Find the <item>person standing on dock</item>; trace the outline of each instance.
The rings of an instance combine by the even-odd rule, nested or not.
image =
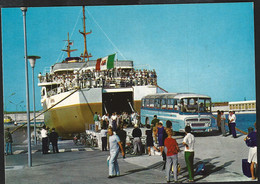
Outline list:
[[[224,111],[221,111],[221,131],[223,136],[226,136],[225,123],[226,117],[225,119]]]
[[[167,183],[170,183],[170,175],[171,169],[173,166],[173,171],[175,183],[176,182],[178,181],[177,171],[178,163],[178,152],[180,151],[178,145],[178,144],[174,138],[172,138],[173,132],[171,128],[166,128],[166,132],[168,137],[166,138],[164,142],[164,146],[165,146],[167,150],[166,157],[166,171]]]
[[[163,153],[164,145],[164,130],[165,132],[164,128],[163,123],[161,120],[158,124],[157,131],[158,129],[158,134],[157,134],[158,136],[159,148],[162,156]]]
[[[185,129],[185,133],[186,135],[183,140],[183,144],[185,147],[185,153],[184,151],[185,160],[187,167],[189,175],[189,182],[193,182],[194,180],[194,164],[193,166],[194,158],[194,148],[195,140],[194,135],[191,134],[191,128],[190,126],[186,126]]]
[[[139,129],[138,125],[135,125],[133,130],[132,133],[132,137],[134,138],[133,141],[134,151],[135,152],[131,153],[137,155],[137,153],[142,154],[141,151],[141,144],[142,144],[141,142],[142,132],[140,128]]]
[[[107,126],[105,125],[103,125],[100,133],[101,134],[102,146],[102,151],[107,151],[107,134],[108,130],[107,132]]]
[[[256,121],[254,125],[255,127],[255,131],[252,132],[248,134],[248,135],[244,140],[249,148],[248,161],[250,163],[251,163],[250,167],[251,177],[252,175],[252,180],[255,180],[256,178],[254,172],[255,174],[254,170],[255,170],[254,168],[256,164],[256,170],[258,166],[257,161],[257,132]]]
[[[42,152],[43,154],[47,154],[48,152],[48,134],[47,136],[48,133],[46,129],[46,128],[45,124],[42,128],[41,132],[42,142]]]
[[[117,129],[117,122],[116,124],[117,120],[117,116],[116,113],[112,113],[111,119],[112,121],[112,126],[114,133]]]
[[[120,141],[124,151],[125,153],[126,140],[127,134],[125,130],[123,130],[123,125],[120,125],[116,132],[116,136],[117,134],[120,139]]]
[[[154,118],[151,122],[151,129],[153,130],[153,134],[154,140],[156,144],[158,143],[157,138],[158,131],[157,127],[159,122],[159,119],[157,119],[157,115],[154,115]]]
[[[169,120],[167,120],[166,123],[166,129],[163,130],[163,146],[165,141],[165,140],[168,136],[167,132],[166,131],[167,127],[168,128],[172,130],[172,122]],[[162,170],[165,170],[166,164],[166,160],[167,148],[164,147],[164,149],[162,153],[163,161],[164,162]]]
[[[58,137],[59,137],[57,132],[55,132],[55,128],[52,128],[52,132],[50,133],[49,138],[53,148],[53,153],[59,153],[58,146],[57,141],[58,143]]]
[[[151,156],[151,147],[153,147],[154,151],[157,150],[155,151],[159,151],[154,145],[153,137],[152,133],[153,134],[152,130],[149,124],[146,125],[147,130],[145,131],[146,137],[146,145],[148,149],[148,155]]]
[[[113,134],[113,129],[111,128],[108,129],[109,141],[110,152],[109,167],[109,174],[108,178],[112,178],[120,175],[119,166],[117,160],[119,153],[119,147],[121,150],[123,158],[125,155],[123,148],[121,144],[120,139],[118,136]]]
[[[158,125],[159,121],[159,119],[157,119],[157,115],[154,115],[154,118],[151,122],[151,128],[152,128]]]
[[[229,114],[229,118],[228,116],[231,131],[233,138],[237,138],[236,131],[235,126],[236,128],[236,117],[234,111],[230,111]]]
[[[12,151],[12,142],[13,144],[12,136],[9,130],[11,129],[7,128],[6,129],[5,134],[5,138],[6,150],[5,154],[8,155],[10,152],[11,156],[13,154]]]
[[[217,121],[218,131],[221,132],[221,113],[218,109],[217,114]]]
[[[93,118],[95,125],[95,131],[97,132],[99,127],[100,121],[99,123],[99,119],[96,111]]]

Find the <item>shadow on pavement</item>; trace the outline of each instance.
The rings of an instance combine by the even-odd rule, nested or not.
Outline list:
[[[219,158],[220,157],[213,157],[215,158],[204,159],[206,160],[201,160],[197,162],[194,165],[194,170],[195,182],[198,181],[199,181],[207,177],[212,174],[217,172],[221,174],[222,173],[226,173],[230,171],[225,170],[225,168],[231,165],[235,160],[229,161],[220,166],[217,167],[216,164],[219,163],[218,161],[211,163],[212,160]],[[195,174],[197,166],[198,167],[199,163],[200,164],[203,163],[205,164],[205,169],[203,174],[199,175],[200,174]],[[180,174],[186,173],[187,174],[183,175],[184,181],[188,179],[188,172],[186,167],[182,169]]]
[[[85,157],[74,159],[68,159],[67,157],[65,158],[59,158],[63,160],[54,161],[49,158],[47,158],[48,156],[49,155],[53,155],[53,153],[50,153],[43,156],[46,157],[46,159],[49,159],[47,163],[45,162],[46,163],[35,164],[34,167],[37,167],[47,165],[51,165],[55,164],[68,162],[80,160],[84,160],[87,158]],[[59,153],[55,153],[55,155],[62,155],[67,153],[65,152],[61,152]],[[104,154],[101,154],[95,153],[96,156],[101,156]],[[91,155],[87,155],[85,156],[90,156],[91,158]]]
[[[153,169],[159,168],[163,166],[163,161],[156,163],[148,167],[137,169],[127,171],[126,173],[119,176],[118,177],[124,176],[132,174],[139,172],[148,170]]]

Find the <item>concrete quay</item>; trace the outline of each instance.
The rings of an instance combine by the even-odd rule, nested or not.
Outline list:
[[[22,123],[27,122],[27,113],[19,113],[21,112],[18,113],[4,114],[4,116],[10,116],[12,119],[13,120],[15,121],[15,119],[17,123]],[[36,112],[35,114],[37,118],[36,117],[36,122],[43,122],[44,120],[44,114],[41,114],[38,118],[37,116],[42,112]],[[34,117],[34,113],[31,112],[30,115],[30,119],[33,119]]]
[[[32,150],[38,150],[32,154],[32,168],[27,167],[27,149],[26,144],[16,144],[13,149],[16,154],[5,156],[5,180],[7,184],[19,183],[23,184],[46,184],[59,183],[63,184],[76,183],[80,184],[87,183],[166,183],[165,171],[162,171],[162,156],[151,156],[145,155],[139,156],[127,155],[124,160],[120,154],[118,159],[121,176],[110,179],[107,178],[108,174],[108,169],[106,161],[109,152],[103,152],[96,148],[87,148],[81,145],[77,146],[73,144],[72,140],[63,140],[59,142],[59,149],[65,151],[58,154],[49,154],[45,155],[41,154],[41,145],[36,146],[32,145]],[[205,163],[206,167],[206,175],[195,175],[195,183],[216,182],[231,182],[238,183],[251,181],[251,179],[243,175],[242,168],[242,159],[247,158],[248,152],[248,148],[243,140],[246,135],[240,135],[235,139],[230,136],[224,137],[216,132],[204,134],[195,135],[196,142],[195,145],[195,160],[194,158],[195,168],[201,162]],[[178,154],[178,159],[181,166],[181,171],[179,175],[179,181],[186,183],[188,175],[184,159],[184,153],[183,151]],[[175,137],[181,149],[184,150],[184,148],[181,144],[184,136],[180,134]],[[24,152],[15,152],[18,150],[24,150]],[[252,183],[258,183],[256,181]]]

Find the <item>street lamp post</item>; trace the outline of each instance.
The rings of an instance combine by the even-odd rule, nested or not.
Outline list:
[[[27,47],[26,24],[26,15],[27,7],[21,7],[21,10],[23,14],[23,19],[24,37],[24,44],[25,62],[25,70],[26,88],[26,93],[27,117],[27,130],[28,148],[28,167],[31,167],[32,165],[31,148],[31,141],[30,124],[30,118],[29,95],[29,87],[28,72],[28,68],[27,51]]]
[[[36,56],[28,56],[28,59],[32,68],[32,77],[33,83],[32,81],[33,89],[33,100],[34,116],[34,144],[37,145],[36,132],[36,120],[35,116],[36,118],[35,111],[35,91],[34,76],[34,69],[36,61],[36,59],[40,59],[42,57]]]

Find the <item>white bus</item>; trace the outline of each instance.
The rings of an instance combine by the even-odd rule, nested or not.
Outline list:
[[[208,132],[212,131],[212,125],[211,98],[205,95],[190,93],[165,93],[159,94],[148,95],[142,98],[141,109],[141,122],[145,124],[150,124],[155,114],[159,120],[163,122],[164,126],[165,126],[167,120],[170,120],[172,123],[172,127],[175,132],[184,132],[185,126],[187,125],[191,126],[192,132]]]

